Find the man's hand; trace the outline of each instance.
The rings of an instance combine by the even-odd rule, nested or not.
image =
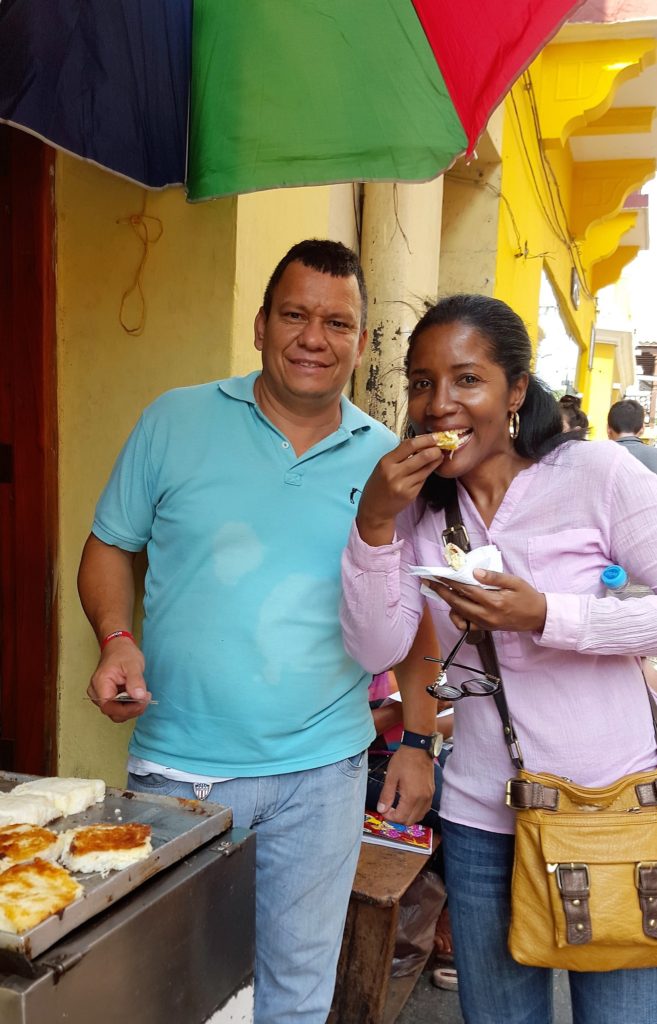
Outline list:
[[[542,631],[545,625],[547,607],[545,595],[535,589],[523,579],[509,574],[477,569],[473,573],[480,582],[499,589],[487,590],[475,586],[447,581],[425,581],[451,608],[450,617],[459,630],[464,630],[467,624],[485,630],[501,630],[517,632]]]
[[[385,781],[376,810],[389,821],[407,825],[421,820],[430,808],[435,789],[434,763],[424,750],[402,746],[391,756]],[[398,793],[399,799],[396,808],[391,807]]]
[[[151,699],[152,695],[147,689],[143,674],[145,663],[141,650],[128,638],[116,638],[110,642],[102,653],[100,661],[87,689],[88,696],[99,707],[100,711],[114,722],[120,723],[139,716],[144,713]],[[136,701],[123,703],[114,699],[122,692],[128,693]]]

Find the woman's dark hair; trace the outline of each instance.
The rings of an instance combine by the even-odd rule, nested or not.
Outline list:
[[[559,400],[559,405],[562,417],[568,424],[569,431],[579,431],[581,438],[585,435],[589,428],[589,423],[588,418],[581,408],[581,401],[579,397],[574,395],[564,395]]]
[[[533,461],[538,461],[561,444],[576,438],[563,431],[561,413],[557,401],[545,385],[531,372],[532,346],[527,330],[521,318],[504,302],[487,296],[475,294],[457,294],[443,299],[427,310],[411,333],[405,363],[405,370],[408,378],[415,342],[430,327],[457,323],[464,324],[479,332],[488,343],[490,357],[503,371],[510,387],[525,373],[529,378],[525,400],[519,412],[520,422],[519,433],[513,444],[519,455]],[[452,479],[444,479],[434,473],[427,479],[421,493],[429,506],[437,510],[445,507],[454,491],[456,482]]]

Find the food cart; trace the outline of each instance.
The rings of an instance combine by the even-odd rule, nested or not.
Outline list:
[[[83,895],[57,914],[23,933],[0,932],[0,1021],[4,1024],[166,1024],[248,1024],[252,1019],[252,985],[255,927],[255,835],[247,830],[232,828],[231,810],[215,804],[108,789],[102,803],[51,824],[53,831],[85,824],[137,822],[151,825],[153,850],[145,859],[103,878],[100,874],[76,875],[83,887]],[[29,777],[0,772],[0,793]]]

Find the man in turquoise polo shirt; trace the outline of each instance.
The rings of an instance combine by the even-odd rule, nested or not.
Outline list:
[[[129,786],[153,793],[210,799],[233,808],[234,823],[257,831],[255,1017],[257,1024],[323,1024],[329,1010],[342,931],[359,848],[366,777],[365,750],[375,734],[366,696],[370,677],[344,651],[339,623],[340,559],[363,486],[378,459],[396,444],[396,437],[341,395],[366,346],[366,290],[356,255],[337,242],[312,240],[294,246],[274,271],[255,321],[255,344],[262,356],[262,372],[166,393],[144,411],[120,455],[99,502],[80,568],[79,585],[83,606],[101,644],[101,657],[88,693],[114,722],[138,719],[130,745]],[[422,816],[431,801],[434,765],[423,749],[403,746],[390,767],[400,796],[397,810],[408,822]],[[435,707],[417,685],[404,692],[405,724],[411,735],[432,733]],[[132,568],[135,552],[147,548],[142,655],[131,634],[135,595]],[[128,705],[114,699],[123,690],[138,700]]]

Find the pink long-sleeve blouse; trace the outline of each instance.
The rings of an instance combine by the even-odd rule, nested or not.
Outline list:
[[[638,657],[657,653],[657,595],[622,601],[605,595],[599,574],[610,563],[623,565],[632,580],[650,585],[657,594],[657,476],[614,442],[569,442],[515,477],[488,529],[464,488],[458,483],[459,504],[472,547],[493,543],[501,550],[504,570],[526,580],[547,596],[547,617],[542,633],[494,632],[494,638],[510,709],[527,769],[551,771],[586,786],[606,785],[626,773],[653,768],[657,763],[656,739]],[[411,645],[425,603],[418,578],[407,574],[408,565],[445,565],[442,540],[445,512],[423,511],[417,503],[399,516],[395,542],[374,549],[363,542],[354,523],[343,561],[342,623],[346,648],[368,671],[378,672],[401,661]],[[440,813],[451,821],[495,832],[514,832],[513,813],[504,806],[505,781],[515,773],[504,743],[500,718],[491,698],[464,698],[455,705],[454,750],[447,763]],[[442,650],[447,653],[459,636],[444,602],[430,600],[429,605]],[[464,646],[458,661],[482,667],[475,647]],[[449,669],[451,683],[468,678],[466,671]]]

